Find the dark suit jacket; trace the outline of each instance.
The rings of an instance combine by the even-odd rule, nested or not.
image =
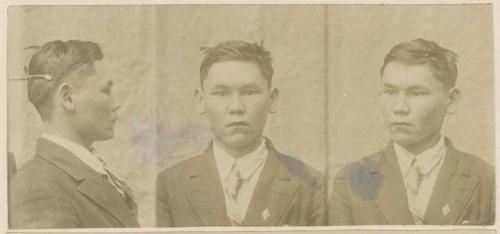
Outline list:
[[[344,168],[336,177],[329,206],[329,225],[372,225],[395,224],[414,224],[408,205],[405,187],[392,142],[383,151],[364,158],[360,161]],[[495,185],[494,168],[485,162],[476,157],[460,151],[454,148],[450,141],[446,138],[447,153],[441,168],[424,217],[424,224],[433,225],[489,225],[494,224],[495,208]]]
[[[259,178],[242,226],[271,226],[294,225],[326,225],[326,199],[324,185],[324,176],[320,173],[294,158],[281,154],[269,143],[268,145],[269,154]],[[186,160],[162,172],[157,179],[157,226],[230,226],[231,224],[226,214],[225,200],[211,146],[203,154]],[[263,214],[267,208],[270,216],[265,220]]]
[[[76,228],[135,227],[139,226],[136,216],[136,207],[133,201],[131,191],[127,191],[128,199],[124,199],[116,190],[103,176],[92,169],[70,152],[61,146],[46,139],[39,138],[35,157],[24,165],[20,169],[11,181],[11,188],[9,195],[10,216],[11,228],[21,228],[25,229],[38,228]]]

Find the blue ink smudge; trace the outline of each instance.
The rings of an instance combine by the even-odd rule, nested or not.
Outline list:
[[[156,162],[166,156],[172,154],[176,147],[182,144],[189,143],[206,146],[206,137],[208,130],[199,126],[191,125],[180,129],[176,131],[169,131],[169,129],[160,123],[161,122],[145,119],[137,119],[133,121],[131,126],[132,140],[136,153],[143,162]]]

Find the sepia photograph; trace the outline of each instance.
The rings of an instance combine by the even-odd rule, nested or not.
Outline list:
[[[7,166],[8,229],[14,234],[17,230],[115,228],[178,228],[218,227],[238,231],[237,227],[352,227],[339,233],[355,233],[354,228],[372,226],[422,228],[427,227],[485,226],[494,232],[496,199],[495,146],[495,70],[494,5],[490,3],[468,4],[188,4],[122,5],[8,5],[7,10],[6,61],[7,145],[5,162]],[[456,233],[477,233],[470,229]]]

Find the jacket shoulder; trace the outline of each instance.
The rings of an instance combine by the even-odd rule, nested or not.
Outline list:
[[[14,205],[36,200],[59,196],[66,193],[62,191],[69,188],[69,184],[74,184],[73,179],[62,170],[45,160],[35,156],[35,157],[24,164],[12,178],[10,182],[9,194]]]
[[[482,159],[474,155],[460,151],[456,151],[458,152],[458,169],[461,171],[467,172],[473,175],[475,175],[481,178],[488,178],[493,179],[495,176],[495,170],[493,166]]]
[[[278,160],[281,164],[288,172],[306,182],[313,181],[319,182],[317,181],[323,182],[324,178],[325,178],[324,174],[309,165],[298,159],[294,157],[279,153],[275,155]]]
[[[384,155],[380,151],[375,153],[368,155],[343,167],[341,169],[336,175],[336,179],[352,179],[353,176],[357,176],[364,175],[378,169],[382,166],[385,161]]]
[[[203,157],[203,153],[195,156],[191,157],[179,162],[172,166],[164,170],[158,174],[158,180],[166,180],[166,179],[171,177],[178,178],[183,175],[187,174],[187,172],[202,165],[201,158]]]
[[[20,167],[16,174],[12,177],[11,184],[18,184],[29,183],[35,185],[43,185],[55,183],[56,184],[65,179],[70,178],[70,176],[64,172],[64,171],[53,164],[39,157],[35,156],[34,158],[28,161]]]

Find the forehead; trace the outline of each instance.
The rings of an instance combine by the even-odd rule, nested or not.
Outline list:
[[[207,73],[206,79],[204,81],[205,86],[221,85],[228,86],[241,86],[250,84],[265,85],[267,81],[262,75],[258,67],[255,63],[245,61],[235,60],[229,60],[215,63],[210,67]]]
[[[429,66],[422,64],[406,64],[395,62],[391,62],[385,68],[381,78],[382,85],[388,85],[402,87],[410,86],[443,87],[443,83],[438,79],[435,76]]]

